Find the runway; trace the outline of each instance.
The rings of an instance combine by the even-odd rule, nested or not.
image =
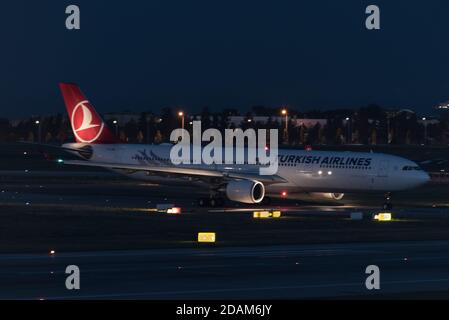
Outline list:
[[[248,299],[342,298],[346,297],[379,298],[390,296],[400,298],[411,293],[416,297],[430,297],[434,294],[445,295],[449,290],[449,241],[427,242],[305,245],[248,247],[179,249],[107,252],[57,253],[54,257],[47,255],[0,255],[0,299],[7,299]],[[80,268],[81,290],[71,292],[65,288],[65,269],[67,265],[76,265]],[[368,291],[365,286],[365,267],[373,264],[380,267],[381,290]]]
[[[377,209],[377,196],[348,197],[342,204],[313,202],[290,199],[276,200],[271,207],[283,211],[281,219],[256,220],[251,213],[264,207],[228,203],[222,208],[198,208],[196,198],[204,195],[206,191],[185,185],[169,186],[123,179],[111,174],[86,172],[57,173],[16,171],[1,174],[0,186],[0,299],[239,299],[356,298],[449,297],[449,217],[446,194],[439,186],[418,190],[398,198],[398,205],[394,211],[394,221],[387,223],[375,223],[369,218]],[[381,290],[372,292],[365,288],[365,268],[373,263],[381,269]],[[70,291],[65,288],[65,267],[76,264],[81,270],[81,291]],[[173,203],[184,211],[179,215],[156,214],[148,211],[159,203]],[[200,245],[196,241],[197,233],[204,231],[217,232],[217,243]],[[360,221],[350,221],[349,214],[355,211],[363,212],[367,219]],[[56,251],[54,257],[48,254],[51,249]]]

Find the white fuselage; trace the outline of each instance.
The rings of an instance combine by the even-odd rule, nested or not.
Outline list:
[[[410,189],[430,181],[427,173],[419,169],[417,164],[409,160],[392,155],[372,153],[350,152],[316,151],[294,150],[280,149],[278,159],[278,171],[276,175],[283,178],[285,182],[266,186],[267,192],[285,191],[290,192],[314,192],[335,193],[381,191],[390,192]],[[133,165],[163,166],[176,167],[170,160],[170,151],[172,144],[153,145],[111,144],[98,145],[91,144],[90,146],[92,152],[89,161],[108,163],[119,163]],[[214,169],[230,172],[240,172],[257,173],[260,165],[242,164],[218,164],[208,165],[201,164],[193,166],[197,168]],[[143,172],[137,172],[118,170],[118,172],[137,179],[157,181],[161,183],[178,178],[153,175],[149,175]],[[84,145],[81,144],[68,144],[64,146],[78,149]]]

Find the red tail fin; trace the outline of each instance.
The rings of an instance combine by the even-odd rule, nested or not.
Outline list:
[[[73,84],[61,83],[60,87],[65,103],[75,138],[78,143],[107,144],[117,143],[118,139],[113,135],[105,123],[97,113],[94,108],[85,97],[77,85]]]

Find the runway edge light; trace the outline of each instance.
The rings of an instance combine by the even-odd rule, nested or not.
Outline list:
[[[275,218],[280,218],[282,214],[281,211],[277,210],[278,211],[273,211],[272,213],[272,217]]]
[[[168,209],[167,210],[167,214],[172,214],[176,215],[177,214],[181,214],[182,210],[180,207],[173,207]]]
[[[269,218],[271,215],[269,211],[256,211],[254,212],[253,213],[253,217],[256,218]]]
[[[201,243],[215,243],[216,241],[216,233],[214,232],[202,232],[198,233],[198,242]]]
[[[254,211],[253,214],[253,218],[263,218],[261,219],[268,218],[280,218],[282,214],[282,212],[278,210],[274,210],[276,211]]]
[[[379,213],[374,215],[374,220],[379,221],[383,221],[381,222],[387,221],[391,221],[392,219],[392,214],[390,213]]]

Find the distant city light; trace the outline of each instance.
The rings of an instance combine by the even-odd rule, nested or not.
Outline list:
[[[283,115],[287,115],[287,113],[288,113],[286,109],[282,109],[281,114]]]
[[[35,124],[40,124],[40,122],[41,121],[37,120],[36,119]]]
[[[184,115],[184,113],[185,112],[182,111],[178,112],[178,116],[181,117],[185,116]]]

